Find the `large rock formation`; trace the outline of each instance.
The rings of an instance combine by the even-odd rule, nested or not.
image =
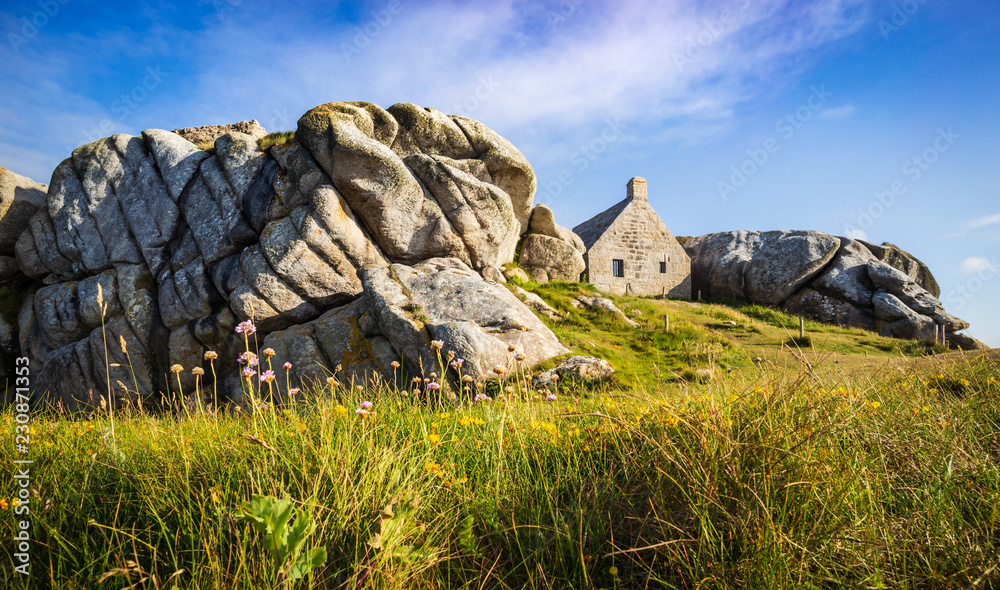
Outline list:
[[[230,133],[240,133],[249,135],[259,140],[267,135],[266,130],[255,120],[226,125],[216,125],[193,127],[173,130],[173,132],[197,146],[209,148],[213,146],[216,139]]]
[[[578,281],[586,266],[583,256],[586,250],[582,239],[570,230],[556,224],[552,210],[546,206],[540,204],[535,207],[531,214],[529,226],[530,235],[526,236],[521,245],[519,264],[530,273],[532,279],[543,284],[552,281]]]
[[[494,376],[493,369],[498,366],[512,372],[520,363],[529,366],[568,351],[533,313],[508,289],[494,282],[488,282],[457,259],[436,258],[411,266],[370,267],[361,271],[364,294],[351,305],[331,310],[315,320],[272,333],[265,338],[263,346],[275,349],[277,357],[291,361],[293,381],[321,381],[329,375],[329,368],[342,364],[343,372],[338,378],[366,384],[374,375],[393,375],[392,361],[400,362],[409,373],[418,375],[438,371],[440,359],[430,344],[435,340],[442,342],[441,355],[464,359],[461,373],[478,381]],[[515,360],[515,353],[524,355],[521,361]]]
[[[734,231],[706,235],[688,240],[683,246],[691,258],[693,289],[704,297],[729,296],[781,307],[790,312],[826,322],[866,329],[897,338],[932,340],[942,331],[955,348],[981,347],[978,342],[958,332],[970,326],[967,322],[946,313],[938,297],[941,289],[925,264],[891,244],[876,245],[814,231]]]
[[[468,374],[483,378],[511,342],[518,342],[533,363],[564,351],[551,334],[509,291],[474,274],[495,269],[512,260],[519,238],[527,230],[535,186],[533,171],[521,153],[491,129],[473,120],[403,103],[384,109],[367,102],[322,104],[301,117],[294,141],[259,151],[256,136],[230,131],[214,139],[214,149],[204,151],[176,133],[151,128],[138,137],[116,135],[80,147],[54,171],[45,206],[24,220],[15,245],[17,271],[32,282],[18,316],[20,351],[31,358],[35,393],[72,407],[91,405],[111,387],[118,399],[162,391],[176,381],[163,379],[172,365],[204,366],[203,353],[216,350],[220,391],[238,386],[236,358],[245,345],[234,329],[239,322],[252,318],[259,332],[253,337],[287,353],[297,375],[317,377],[320,365],[357,374],[386,370],[386,359],[402,360],[413,373],[427,368],[430,339],[441,339],[468,360]],[[189,370],[180,374],[185,389],[195,383]],[[3,243],[4,216],[0,222],[0,250]]]
[[[702,296],[726,296],[739,297],[770,305],[780,304],[818,273],[836,254],[840,243],[837,238],[816,232],[768,232],[736,231],[697,237],[683,244],[692,261],[692,283],[694,292],[701,292]]]
[[[22,291],[29,282],[20,271],[19,265],[15,257],[15,245],[20,234],[36,211],[45,205],[47,187],[32,180],[0,167],[0,379],[13,384],[15,361],[20,349],[17,326],[17,317],[22,297]]]

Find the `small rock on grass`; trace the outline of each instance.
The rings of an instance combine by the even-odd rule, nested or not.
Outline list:
[[[586,381],[597,381],[609,378],[615,371],[606,360],[585,356],[573,356],[563,361],[556,367],[543,372],[533,379],[533,387],[538,388],[549,387],[553,386],[557,380],[569,377]]]
[[[603,309],[621,320],[631,328],[638,328],[639,324],[629,318],[609,299],[600,297],[594,298],[589,298],[585,296],[578,296],[575,301],[584,306],[592,308]]]

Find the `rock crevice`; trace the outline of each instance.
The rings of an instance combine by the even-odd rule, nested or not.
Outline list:
[[[923,340],[940,340],[941,333],[956,348],[983,348],[983,344],[958,332],[969,327],[968,322],[947,314],[939,298],[940,288],[926,265],[891,244],[876,245],[814,231],[732,231],[691,238],[683,245],[691,259],[694,292],[704,297],[728,296],[780,307],[790,312],[826,322],[878,332],[885,336]]]
[[[514,345],[533,363],[564,351],[546,327],[507,289],[481,278],[511,260],[530,215],[536,180],[527,161],[510,143],[479,122],[403,103],[385,110],[368,102],[322,104],[301,117],[294,140],[261,151],[257,142],[265,133],[256,123],[172,132],[149,128],[139,136],[117,135],[82,146],[54,171],[51,188],[31,193],[30,208],[14,207],[0,219],[0,250],[6,238],[12,276],[31,289],[15,321],[18,339],[3,349],[6,355],[29,350],[39,398],[79,409],[108,394],[105,366],[110,366],[115,400],[168,393],[162,376],[171,365],[202,366],[204,352],[215,349],[221,391],[237,392],[240,383],[235,360],[243,341],[233,330],[237,323],[251,318],[259,328],[258,338],[286,350],[301,376],[318,379],[331,363],[360,376],[392,374],[391,360],[405,359],[409,371],[419,374],[435,357],[429,349],[431,339],[450,341],[468,360],[468,374],[485,379]],[[406,323],[406,311],[388,300],[393,284],[408,291],[429,321]],[[97,323],[96,284],[101,284],[104,332]],[[188,370],[179,375],[184,389],[194,386],[194,376]],[[131,356],[118,352],[123,338]]]

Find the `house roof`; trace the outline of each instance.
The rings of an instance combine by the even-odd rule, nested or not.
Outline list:
[[[627,198],[615,205],[573,228],[573,232],[577,234],[582,240],[587,250],[589,250],[605,232],[631,202],[631,199]]]

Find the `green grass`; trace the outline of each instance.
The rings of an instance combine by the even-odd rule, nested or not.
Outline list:
[[[293,143],[297,142],[296,134],[295,131],[287,131],[283,132],[272,132],[263,137],[258,140],[258,145],[259,149],[264,150],[272,146]]]
[[[724,336],[702,325],[683,314],[672,313],[669,333],[663,330],[663,316],[670,311],[665,302],[633,297],[616,298],[619,308],[634,321],[640,324],[639,329],[630,328],[620,319],[600,310],[574,308],[569,302],[579,295],[593,296],[593,287],[577,283],[550,283],[540,286],[532,282],[523,287],[539,295],[558,310],[567,314],[566,319],[556,322],[545,318],[546,323],[564,343],[576,353],[606,359],[618,370],[613,383],[624,390],[644,385],[677,381],[683,371],[737,363],[742,355]],[[559,359],[555,359],[544,366],[556,364]]]
[[[533,281],[520,286],[536,293],[558,310],[567,314],[566,319],[558,322],[542,318],[560,339],[577,353],[607,359],[617,370],[613,385],[625,390],[654,383],[665,384],[680,380],[699,370],[742,370],[751,367],[756,356],[789,361],[799,335],[799,317],[767,307],[729,299],[720,299],[707,303],[644,298],[630,296],[612,297],[620,309],[641,326],[637,329],[629,328],[620,320],[602,311],[574,308],[569,301],[580,295],[594,296],[595,290],[591,285],[557,282],[539,285]],[[806,338],[798,343],[810,360],[818,361],[832,355],[847,356],[837,360],[852,365],[867,357],[916,357],[947,352],[943,347],[934,344],[885,338],[863,330],[839,327],[805,320]],[[669,332],[664,331],[664,316],[669,316]],[[555,359],[543,366],[555,365],[560,359]]]
[[[798,330],[799,324],[799,317],[765,305],[750,303],[739,299],[727,297],[718,297],[710,299],[712,303],[733,308],[752,318],[759,320],[772,326]],[[804,323],[807,330],[814,332],[819,332],[837,334],[862,335],[868,333],[863,330],[822,323],[807,318]]]
[[[1000,374],[995,355],[904,358],[896,350],[877,353],[878,336],[816,332],[807,351],[788,350],[786,331],[732,307],[622,297],[615,303],[642,325],[638,331],[594,310],[575,310],[568,301],[591,287],[569,284],[527,285],[570,317],[549,325],[578,351],[605,357],[619,370],[611,382],[587,386],[560,382],[553,402],[529,388],[526,374],[516,372],[491,389],[494,400],[448,407],[381,382],[359,390],[336,384],[305,392],[287,408],[229,412],[195,411],[160,416],[126,408],[115,415],[114,431],[106,413],[76,419],[49,412],[32,415],[31,578],[19,578],[5,565],[0,585],[12,588],[279,588],[263,538],[235,516],[253,494],[292,498],[297,509],[319,523],[311,543],[325,545],[329,558],[304,588],[987,588],[1000,586]],[[8,507],[0,523],[5,556],[13,554],[14,515]],[[17,494],[16,481],[0,476],[0,507]],[[0,416],[4,430],[15,432],[15,412],[9,407]],[[354,413],[365,398],[375,404],[367,417]],[[852,354],[831,349],[843,341],[854,341]],[[662,315],[670,314],[671,332],[662,331]]]

